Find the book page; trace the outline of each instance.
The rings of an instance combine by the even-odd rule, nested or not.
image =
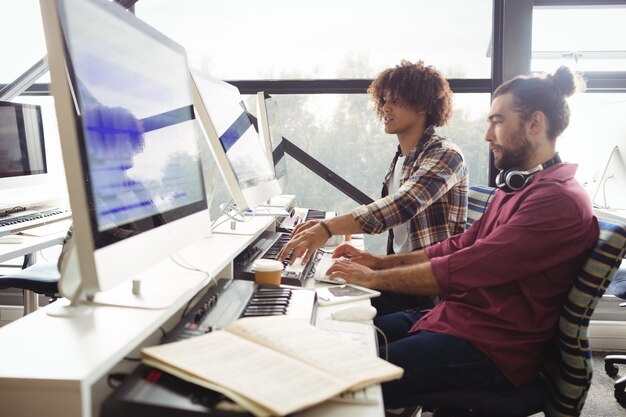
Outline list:
[[[150,365],[165,370],[180,370],[175,375],[194,383],[199,379],[226,388],[226,390],[218,390],[259,417],[267,415],[267,410],[278,415],[284,415],[304,409],[328,399],[349,388],[349,384],[309,365],[224,331],[219,331],[177,342],[142,349],[142,355]],[[263,407],[253,410],[250,405],[240,402],[241,395]],[[228,390],[232,390],[236,395],[230,396]]]
[[[240,319],[230,324],[226,330],[273,349],[284,353],[341,378],[349,383],[351,389],[359,389],[372,384],[401,378],[403,369],[388,362],[369,352],[357,343],[341,339],[338,335],[319,329],[314,326],[283,316],[269,316],[267,317],[255,317]]]

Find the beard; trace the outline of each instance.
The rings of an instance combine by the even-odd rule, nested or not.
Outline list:
[[[523,126],[520,126],[517,131],[512,134],[507,141],[509,145],[500,148],[501,156],[498,161],[494,161],[497,169],[506,170],[516,167],[518,168],[525,165],[528,160],[530,160],[532,153],[532,146],[524,132]]]

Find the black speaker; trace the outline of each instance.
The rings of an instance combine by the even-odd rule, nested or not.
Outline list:
[[[557,153],[553,158],[527,171],[523,171],[516,167],[511,168],[507,170],[503,170],[499,172],[496,178],[496,186],[501,189],[508,192],[521,190],[527,185],[533,175],[538,172],[551,166],[562,162],[562,161]]]

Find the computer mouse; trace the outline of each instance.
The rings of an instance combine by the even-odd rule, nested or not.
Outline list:
[[[335,320],[344,321],[365,321],[370,320],[375,317],[377,312],[376,308],[370,305],[364,304],[357,304],[344,307],[334,311],[331,314],[331,318]]]

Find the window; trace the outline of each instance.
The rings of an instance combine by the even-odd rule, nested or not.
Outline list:
[[[46,55],[46,48],[38,0],[21,0],[17,2],[11,2],[10,7],[7,3],[3,9],[3,21],[0,27],[0,54],[3,58],[0,67],[0,84],[7,84],[12,82],[38,61]],[[45,75],[45,80],[49,82],[49,76]]]
[[[491,79],[492,0],[471,1],[451,0],[432,2],[411,2],[392,0],[382,3],[369,0],[322,0],[312,4],[290,0],[236,0],[221,3],[184,0],[151,0],[138,2],[135,8],[137,16],[183,45],[187,50],[190,65],[224,80],[340,80],[372,79],[383,69],[396,65],[403,59],[414,61],[420,59],[439,68],[448,79],[478,79],[480,87],[469,93],[457,93],[454,98],[455,112],[451,123],[439,131],[460,145],[469,164],[471,183],[488,184],[489,154],[483,138],[490,97],[490,83],[479,82]],[[278,104],[284,136],[370,197],[377,198],[380,194],[382,181],[397,147],[396,135],[386,135],[373,110],[369,97],[365,93],[343,94],[321,94],[313,88],[310,94],[277,94],[268,90]],[[288,156],[287,163],[289,183],[285,192],[296,195],[300,206],[331,210],[344,214],[358,204]],[[367,250],[384,253],[386,234],[366,238]],[[434,17],[446,15],[445,21]]]
[[[535,71],[553,71],[562,64],[582,73],[589,80],[587,93],[573,95],[569,100],[572,115],[570,125],[556,144],[564,160],[580,164],[576,176],[588,190],[596,206],[610,205],[609,201],[616,201],[617,196],[597,194],[598,186],[609,193],[611,188],[606,188],[601,177],[613,148],[618,145],[622,156],[626,155],[626,123],[623,117],[626,111],[626,94],[623,87],[626,76],[626,26],[622,25],[626,18],[626,6],[549,6],[535,7],[533,11],[532,56],[531,68]],[[622,178],[620,183],[626,183],[626,178]]]
[[[595,206],[626,209],[624,204],[625,190],[615,190],[601,177],[614,147],[618,146],[622,158],[626,158],[626,121],[623,116],[626,112],[626,93],[588,93],[575,95],[569,101],[572,114],[570,125],[563,134],[557,143],[564,160],[578,163],[579,167],[576,176],[589,192],[592,198],[596,197],[593,202]],[[612,183],[626,184],[626,178],[615,178]],[[614,191],[621,195],[603,195]]]
[[[380,196],[382,181],[397,148],[397,136],[385,134],[382,123],[376,117],[369,96],[362,94],[345,95],[278,95],[274,97],[278,104],[284,136],[373,199]],[[468,163],[471,184],[487,184],[489,155],[484,137],[486,126],[485,122],[489,108],[490,94],[454,94],[454,114],[450,123],[444,128],[437,129],[439,133],[447,136],[460,146]],[[289,182],[285,193],[297,195],[299,206],[336,211],[341,214],[348,212],[357,206],[355,202],[318,177],[305,167],[288,157],[287,164]],[[367,237],[366,243],[369,250],[384,253],[386,234],[381,237]]]
[[[626,11],[626,6],[568,6],[534,7],[533,15],[532,54],[533,58],[531,66],[533,71],[550,71],[561,65],[566,65],[578,71],[626,71]]]
[[[136,15],[186,47],[191,65],[221,79],[270,79],[373,78],[378,71],[396,64],[403,58],[413,61],[420,59],[441,69],[447,77],[462,78],[490,78],[492,60],[487,56],[491,34],[492,0],[441,0],[429,2],[409,2],[402,0],[375,1],[369,0],[321,0],[314,2],[287,0],[233,0],[226,2],[216,2],[185,0],[149,0],[136,3]]]

